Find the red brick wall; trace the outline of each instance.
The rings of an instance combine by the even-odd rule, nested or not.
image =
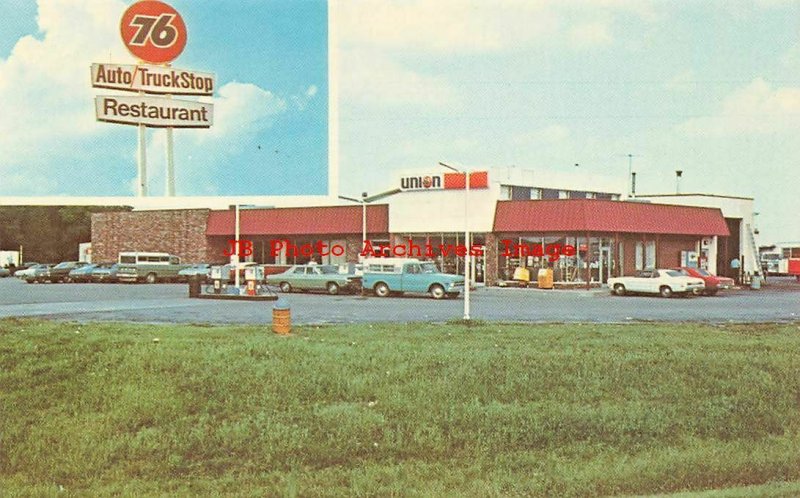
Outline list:
[[[659,242],[656,253],[657,266],[660,268],[667,268],[680,266],[680,262],[681,251],[694,251],[696,248],[696,244],[700,238],[698,237],[684,237],[674,236],[666,237],[662,236]]]
[[[189,209],[187,210],[169,210],[122,212],[96,213],[92,215],[91,229],[92,237],[92,260],[98,262],[110,262],[117,261],[119,253],[125,251],[164,252],[179,256],[184,263],[205,262],[209,253],[205,234],[209,209]]]

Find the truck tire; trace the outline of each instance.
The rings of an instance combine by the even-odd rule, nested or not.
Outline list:
[[[380,282],[375,285],[373,289],[377,297],[387,297],[389,296],[391,292],[387,284],[383,283],[384,282]]]
[[[433,284],[429,289],[432,298],[437,299],[443,299],[446,295],[444,288],[442,286],[438,284]]]
[[[152,284],[156,283],[157,279],[157,278],[156,274],[151,272],[146,275],[145,279],[146,283],[151,284]]]

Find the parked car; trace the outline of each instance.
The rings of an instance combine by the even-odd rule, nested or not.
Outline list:
[[[684,273],[684,275],[701,279],[704,281],[705,289],[701,292],[705,295],[710,296],[716,295],[719,290],[734,288],[735,283],[733,279],[726,277],[720,277],[712,274],[704,269],[689,267],[673,268]]]
[[[13,275],[18,278],[24,280],[29,276],[33,275],[35,271],[36,267],[40,265],[39,263],[27,263],[22,267],[18,268]]]
[[[92,269],[91,276],[92,282],[117,282],[117,273],[118,263],[102,263],[97,265]]]
[[[53,265],[40,264],[30,268],[28,272],[24,274],[24,278],[27,283],[43,283],[51,280],[50,272]],[[19,275],[20,272],[16,273]]]
[[[336,295],[343,291],[355,291],[360,289],[360,278],[354,275],[339,273],[338,267],[323,265],[294,265],[284,272],[265,276],[268,284],[279,286],[282,292],[291,292],[295,290],[323,290],[332,295]]]
[[[68,262],[62,262],[53,267],[50,271],[48,280],[54,283],[59,282],[70,282],[69,273],[74,269],[85,266],[89,263],[76,261],[70,261]]]
[[[178,279],[183,282],[188,281],[188,279],[192,277],[197,276],[201,277],[201,282],[206,282],[210,275],[211,264],[200,263],[202,264],[194,264],[189,267],[183,269],[178,272]]]
[[[702,279],[685,275],[679,270],[666,269],[640,270],[633,276],[616,277],[608,279],[608,286],[614,294],[622,296],[628,293],[640,293],[659,294],[663,297],[670,297],[675,293],[686,295],[704,290],[705,286]]]
[[[19,275],[19,272],[24,272],[22,271],[28,270],[39,264],[38,262],[26,262],[21,266],[19,266],[13,269],[12,274],[14,276],[23,279],[25,278],[25,275]]]
[[[464,277],[459,275],[441,273],[434,262],[422,262],[413,258],[377,258],[364,260],[363,265],[363,285],[365,289],[371,289],[378,297],[386,297],[393,293],[400,294],[407,292],[420,293],[429,293],[434,299],[441,299],[445,297],[456,297],[464,288]]]
[[[72,269],[68,274],[68,280],[72,282],[81,283],[88,283],[92,281],[92,271],[98,266],[94,264],[88,264]]]
[[[0,278],[3,278],[11,276],[11,272],[9,269],[5,268],[0,268]]]

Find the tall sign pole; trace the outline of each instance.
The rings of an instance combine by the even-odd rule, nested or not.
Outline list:
[[[137,164],[138,177],[137,188],[137,195],[140,197],[144,197],[148,195],[147,178],[146,153],[146,131],[144,123],[137,126],[138,130],[138,141]]]

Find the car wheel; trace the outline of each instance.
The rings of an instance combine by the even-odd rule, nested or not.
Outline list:
[[[63,283],[71,283],[74,281],[69,277],[65,277],[60,281]]]
[[[388,297],[390,294],[390,290],[387,284],[381,282],[375,285],[374,290],[375,294],[379,297]]]
[[[671,297],[673,293],[672,289],[668,286],[662,286],[659,291],[661,297],[667,298]]]
[[[430,287],[429,291],[431,295],[434,299],[440,299],[444,298],[446,294],[444,288],[440,285],[437,284]]]
[[[292,287],[290,283],[286,282],[282,282],[281,284],[280,282],[280,287],[281,291],[285,293],[289,293],[292,291]]]
[[[626,292],[625,286],[622,284],[615,284],[613,290],[615,295],[620,296],[624,296]]]
[[[329,282],[327,285],[327,292],[331,295],[337,295],[339,292],[339,285],[334,282]]]
[[[147,284],[152,284],[156,283],[157,279],[157,278],[155,273],[148,273],[145,279]]]

